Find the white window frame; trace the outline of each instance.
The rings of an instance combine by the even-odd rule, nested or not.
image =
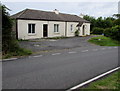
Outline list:
[[[59,24],[54,24],[54,31],[55,33],[59,33]]]
[[[28,26],[28,34],[35,34],[35,25],[37,24],[33,23],[29,23]],[[32,28],[29,28],[29,24],[30,26]],[[34,24],[34,28],[33,30],[33,26]],[[30,29],[30,30],[29,31],[29,29]]]
[[[73,24],[71,24],[70,27],[71,32],[73,32]]]

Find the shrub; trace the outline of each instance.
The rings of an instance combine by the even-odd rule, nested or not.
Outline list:
[[[116,25],[118,26],[112,27],[111,31],[112,35],[111,33],[111,38],[116,40],[120,41],[120,25]]]
[[[113,39],[120,41],[120,25],[118,25],[111,28],[108,28],[104,30],[104,35],[107,37],[111,37]]]
[[[93,27],[92,34],[103,34],[104,29],[102,28],[95,27],[94,29]]]
[[[75,32],[75,36],[79,36],[79,30],[76,30]]]
[[[103,31],[104,35],[104,36],[109,37],[112,35],[111,28],[108,28],[104,29],[104,33]]]

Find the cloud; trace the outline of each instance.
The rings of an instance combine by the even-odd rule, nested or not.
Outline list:
[[[110,16],[116,13],[117,13],[117,2],[89,2],[87,3],[79,3],[78,5],[81,11],[81,13],[82,13],[94,16],[98,17],[101,16]]]
[[[4,2],[5,5],[12,10],[10,13],[10,14],[14,14],[26,8],[37,9],[39,10],[52,11],[55,9],[61,10],[59,11],[65,13],[75,14],[79,15],[81,13],[86,14],[88,15],[97,17],[102,16],[104,17],[111,16],[116,13],[118,12],[118,3],[116,2],[28,2],[30,3],[26,2]]]

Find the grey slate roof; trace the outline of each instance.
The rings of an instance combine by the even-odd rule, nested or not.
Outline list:
[[[38,10],[28,9],[26,9],[22,11],[17,13],[17,14],[12,15],[11,17],[17,19],[23,19],[38,20],[42,20],[55,21],[59,21],[74,22],[90,22],[86,20],[79,17],[80,16],[74,15],[61,13],[57,14],[55,12],[51,12]]]

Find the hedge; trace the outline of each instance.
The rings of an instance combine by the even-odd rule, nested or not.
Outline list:
[[[104,30],[104,35],[107,37],[111,37],[113,39],[120,41],[120,25],[118,25],[111,28],[108,28]]]
[[[103,34],[104,29],[103,28],[95,27],[94,27],[92,31],[92,34],[101,34],[99,35]]]

